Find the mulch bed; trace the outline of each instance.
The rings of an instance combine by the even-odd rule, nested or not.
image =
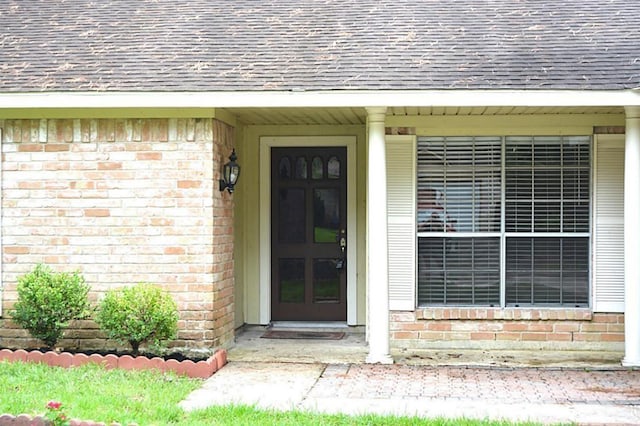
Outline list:
[[[133,357],[140,356],[144,356],[148,358],[153,358],[158,357],[163,359],[166,361],[172,359],[180,362],[190,360],[194,362],[205,361],[210,357],[206,356],[188,355],[180,352],[173,352],[168,354],[160,355],[149,352],[143,352],[135,356],[131,351],[119,351],[97,350],[68,350],[67,352],[74,354],[82,353],[88,356],[95,354],[105,356],[111,354],[118,356],[128,355]],[[43,352],[47,352],[50,350],[46,348],[40,348],[36,350]]]

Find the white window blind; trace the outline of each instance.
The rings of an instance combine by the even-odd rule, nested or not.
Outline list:
[[[595,259],[594,266],[594,312],[624,312],[624,135],[598,135],[596,143],[595,173],[594,244]]]

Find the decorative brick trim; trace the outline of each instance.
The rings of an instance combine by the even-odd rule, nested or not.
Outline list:
[[[596,134],[625,134],[625,126],[594,126],[593,129],[593,133]]]
[[[51,351],[43,353],[39,351],[26,351],[21,349],[14,351],[3,348],[0,352],[0,361],[15,362],[42,363],[52,366],[67,368],[79,366],[90,363],[103,365],[108,369],[117,368],[127,370],[147,370],[154,369],[162,372],[171,371],[178,375],[182,375],[193,378],[208,378],[225,365],[227,361],[226,350],[219,350],[205,361],[195,362],[191,360],[178,361],[173,359],[165,360],[159,357],[149,358],[143,356],[133,357],[129,355],[118,356],[114,355],[99,355],[73,354],[66,352],[59,353]]]
[[[416,133],[416,128],[414,127],[386,127],[385,130],[385,134],[388,135],[415,135]]]
[[[588,309],[551,309],[529,308],[439,308],[419,308],[416,312],[416,319],[421,320],[503,320],[522,321],[539,320],[543,321],[552,320],[589,321],[593,320],[593,313]]]

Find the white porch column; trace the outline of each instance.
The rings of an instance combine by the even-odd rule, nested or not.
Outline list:
[[[365,362],[391,364],[393,360],[390,355],[389,334],[389,298],[388,265],[387,206],[386,158],[385,147],[385,121],[386,107],[367,108],[368,118],[368,155],[367,178],[367,245],[368,261],[367,284],[367,306],[369,346],[369,353]]]
[[[626,107],[626,113],[624,182],[624,245],[625,301],[625,355],[622,363],[626,366],[640,366],[640,107]]]

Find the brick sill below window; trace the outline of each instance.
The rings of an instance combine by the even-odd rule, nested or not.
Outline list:
[[[431,307],[427,308],[416,308],[416,320],[504,320],[517,321],[544,320],[591,321],[594,313],[588,308],[472,308]]]

